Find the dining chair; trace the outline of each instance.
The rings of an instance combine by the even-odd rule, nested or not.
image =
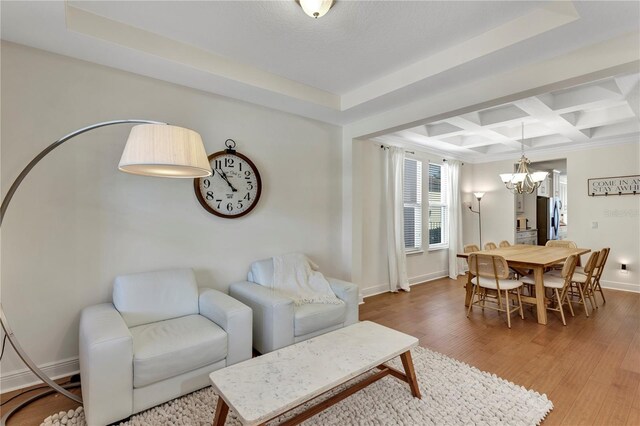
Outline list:
[[[573,241],[567,240],[548,240],[545,244],[545,246],[550,247],[556,247],[573,248],[577,248],[577,244]]]
[[[545,244],[546,247],[552,247],[573,248],[577,248],[577,244],[573,241],[567,240],[548,240]],[[564,267],[564,262],[559,262],[554,264],[549,268],[553,269],[560,270]],[[580,264],[580,260],[578,257],[578,265]]]
[[[480,249],[477,245],[473,244],[466,244],[468,245],[464,245],[463,250],[465,254],[480,251]],[[471,281],[471,275],[468,271],[467,274],[467,283],[471,286],[473,286],[473,283]],[[468,258],[467,260],[467,267],[468,265]]]
[[[467,313],[467,317],[469,317],[474,304],[481,306],[484,311],[484,307],[495,310],[499,312],[506,312],[508,328],[511,328],[511,314],[509,298],[509,293],[516,295],[521,318],[524,319],[524,313],[521,300],[520,289],[522,282],[509,279],[509,269],[505,258],[501,256],[472,253],[469,256],[469,265],[472,276],[472,280],[475,280],[473,287],[473,293],[469,305]],[[495,306],[486,306],[487,297],[494,299]],[[501,292],[504,292],[504,303],[502,300]]]
[[[480,249],[477,245],[473,244],[468,244],[463,247],[464,253],[470,253],[478,251],[480,251]]]
[[[493,250],[498,248],[494,242],[487,242],[484,246],[484,250]]]
[[[604,267],[609,256],[610,248],[603,248],[599,253],[595,266],[592,277],[591,284],[591,290],[593,294],[593,298],[596,304],[596,308],[598,308],[597,301],[595,298],[596,291],[599,291],[603,300],[603,304],[606,303],[602,288],[600,284],[600,279],[604,270]],[[579,274],[586,275],[585,271],[583,267],[577,266],[575,272]]]
[[[547,306],[547,310],[559,312],[563,323],[566,327],[566,321],[562,304],[567,303],[572,316],[575,316],[571,302],[568,297],[568,292],[574,275],[578,257],[577,255],[570,255],[563,263],[563,267],[559,275],[548,273],[544,275],[544,285],[545,289],[551,289],[554,296],[552,300],[555,307]],[[523,278],[523,284],[535,285],[535,281],[532,277],[528,276]]]
[[[592,280],[600,252],[595,250],[591,254],[581,273],[574,273],[571,282],[569,290],[570,292],[570,297],[578,297],[578,302],[583,304],[586,315],[588,318],[589,314],[585,298],[587,298],[592,307],[592,311],[596,307],[593,289],[592,286]],[[547,275],[559,275],[555,271]],[[572,289],[577,288],[577,293]]]
[[[500,248],[509,247],[512,245],[506,240],[504,240],[500,242],[499,245]]]

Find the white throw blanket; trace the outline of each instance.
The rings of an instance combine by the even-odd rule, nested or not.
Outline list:
[[[273,289],[293,299],[296,305],[300,305],[309,303],[338,304],[342,303],[333,292],[329,283],[322,274],[317,270],[318,266],[308,259],[304,254],[296,253],[273,257],[274,276],[273,283]]]

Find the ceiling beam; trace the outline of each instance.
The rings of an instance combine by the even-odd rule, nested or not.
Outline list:
[[[537,97],[531,97],[514,102],[517,106],[539,120],[547,127],[575,142],[584,142],[589,140],[589,137],[564,118],[560,113],[555,111],[544,102]]]
[[[500,133],[488,128],[482,126],[462,116],[447,118],[445,121],[455,126],[466,130],[472,133],[486,138],[486,139],[495,141],[495,143],[499,143],[516,150],[519,150],[521,146],[519,142],[505,136]]]
[[[438,52],[426,58],[344,94],[341,99],[341,109],[344,111],[428,78],[508,47],[525,40],[530,39],[579,19],[579,15],[571,1],[562,2],[547,2],[523,15],[470,39],[451,47]]]

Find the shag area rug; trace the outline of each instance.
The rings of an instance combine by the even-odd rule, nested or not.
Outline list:
[[[407,384],[391,376],[378,381],[304,422],[306,426],[345,425],[492,425],[538,425],[553,408],[553,403],[545,396],[443,355],[418,346],[412,352],[416,373],[422,394],[422,399],[413,398]],[[211,425],[218,396],[208,387],[133,416],[119,425],[123,426]],[[75,411],[62,412],[46,418],[42,425],[85,425],[84,413],[81,408]],[[275,425],[349,385],[367,377],[363,375],[337,388],[333,391],[269,423]],[[226,425],[236,426],[241,424],[230,410]],[[402,371],[401,361],[397,358],[388,364]]]

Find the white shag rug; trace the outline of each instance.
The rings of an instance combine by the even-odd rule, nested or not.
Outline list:
[[[304,422],[306,426],[345,425],[485,425],[538,425],[553,408],[553,403],[545,396],[443,355],[418,346],[412,352],[416,373],[422,394],[422,399],[413,398],[407,384],[391,376],[378,381]],[[123,426],[136,426],[211,425],[218,396],[208,387],[133,416],[119,424]],[[77,411],[61,412],[48,417],[42,424],[47,426],[72,425],[85,426],[84,412],[81,407]],[[367,377],[363,375],[337,388],[333,391],[269,423],[269,425],[276,425],[345,387]],[[241,425],[231,410],[225,425]],[[402,371],[401,361],[397,358],[388,364]]]

